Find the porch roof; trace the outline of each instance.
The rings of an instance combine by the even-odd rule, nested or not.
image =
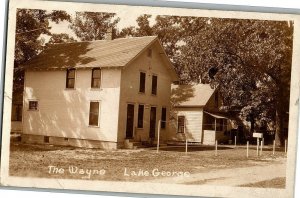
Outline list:
[[[204,111],[204,113],[208,114],[215,118],[220,119],[229,119],[229,118],[224,116],[224,115],[213,113],[209,113],[211,112]]]

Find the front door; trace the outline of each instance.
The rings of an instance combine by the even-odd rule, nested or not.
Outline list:
[[[155,134],[156,122],[156,107],[151,107],[150,114],[150,130],[149,137],[151,138],[155,138]]]
[[[132,104],[128,104],[127,109],[127,115],[126,130],[126,138],[133,138],[134,121],[134,105]]]

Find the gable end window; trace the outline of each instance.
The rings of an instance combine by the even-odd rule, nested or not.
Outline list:
[[[89,126],[99,126],[99,109],[100,103],[98,102],[90,102],[90,106],[89,119]]]
[[[158,77],[156,75],[152,75],[152,87],[151,94],[153,95],[157,95],[157,81]]]
[[[143,128],[144,113],[144,105],[139,105],[138,108],[138,128]]]
[[[139,92],[141,93],[145,93],[145,87],[146,73],[144,72],[140,72],[140,79]]]
[[[69,69],[67,70],[66,79],[66,88],[74,88],[75,86],[75,69]]]
[[[29,110],[38,110],[38,101],[29,101]]]
[[[100,88],[101,82],[101,72],[100,68],[93,68],[92,71],[92,77],[91,84],[91,88]]]

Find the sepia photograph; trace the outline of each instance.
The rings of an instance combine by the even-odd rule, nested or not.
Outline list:
[[[163,193],[155,190],[161,183],[166,188],[181,188],[181,193],[166,190],[166,194],[177,195],[235,197],[245,189],[245,197],[290,197],[293,190],[294,180],[299,94],[299,64],[294,58],[299,48],[295,48],[295,39],[300,39],[295,30],[300,18],[294,15],[230,13],[184,9],[178,11],[166,8],[143,7],[139,9],[132,6],[70,3],[39,1],[28,1],[22,5],[13,0],[8,19],[9,29],[7,55],[4,103],[2,160],[1,175],[3,185],[48,188],[47,181],[60,181],[81,182],[79,187],[61,185],[62,189],[86,190],[91,182],[106,182],[112,186],[108,191],[121,184],[133,185],[127,189],[115,189],[120,192],[150,192],[142,187],[147,184],[152,194]],[[224,192],[215,193],[213,189],[225,187]],[[25,186],[24,181],[30,181]],[[207,188],[207,193],[201,193]]]

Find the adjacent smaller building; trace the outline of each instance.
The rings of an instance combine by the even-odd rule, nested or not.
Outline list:
[[[215,144],[216,139],[220,143],[227,143],[230,138],[230,131],[231,129],[229,119],[220,112],[219,109],[221,102],[220,95],[217,89],[212,88],[209,84],[195,84],[191,85],[172,85],[172,92],[173,114],[174,121],[171,125],[172,129],[169,134],[168,139],[171,142],[176,142],[185,141],[186,136],[190,143],[199,143],[209,145]]]

